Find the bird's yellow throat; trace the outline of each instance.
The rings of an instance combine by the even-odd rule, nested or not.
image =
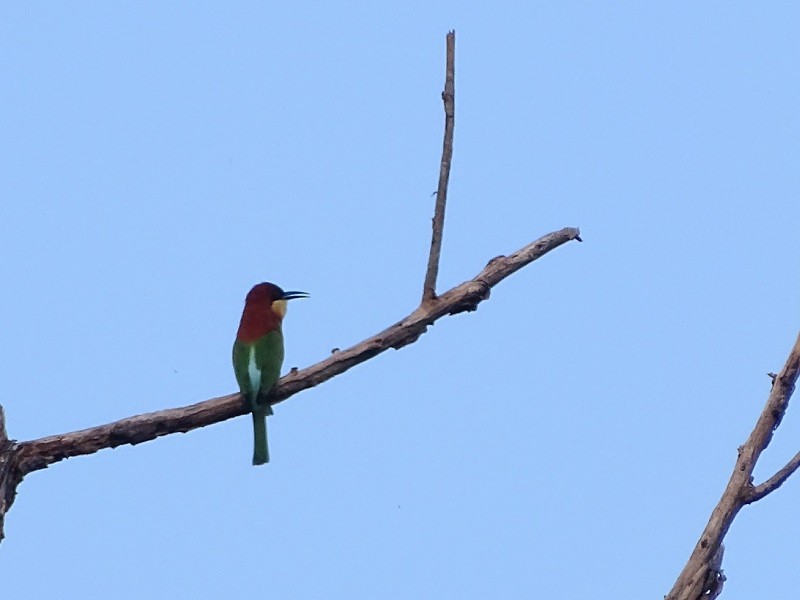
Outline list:
[[[272,310],[278,315],[280,319],[283,319],[286,313],[287,309],[287,300],[277,300],[272,302]]]

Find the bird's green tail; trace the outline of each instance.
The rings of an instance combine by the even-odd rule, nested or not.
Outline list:
[[[254,441],[253,465],[261,465],[269,462],[269,456],[267,439],[266,418],[270,411],[258,409],[253,411]]]

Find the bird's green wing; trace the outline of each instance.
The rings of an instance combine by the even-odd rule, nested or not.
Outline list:
[[[259,403],[264,400],[279,378],[284,356],[284,345],[282,332],[279,330],[274,330],[264,335],[255,342],[255,366],[260,372],[260,388],[257,394]]]
[[[241,394],[249,400],[253,395],[253,391],[257,394],[258,390],[253,390],[248,367],[252,345],[237,341],[234,342],[232,353],[232,359],[235,375]]]

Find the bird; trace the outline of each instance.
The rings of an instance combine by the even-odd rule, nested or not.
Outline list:
[[[232,351],[232,359],[235,376],[242,396],[252,413],[254,432],[254,442],[253,465],[261,465],[269,462],[266,426],[266,416],[274,414],[267,396],[279,378],[284,356],[284,341],[281,325],[287,311],[287,300],[310,297],[306,292],[285,291],[273,283],[265,282],[256,285],[248,292]]]

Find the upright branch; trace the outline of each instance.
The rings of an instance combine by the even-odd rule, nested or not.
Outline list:
[[[752,482],[754,469],[761,454],[768,446],[785,413],[800,371],[800,334],[797,339],[782,370],[775,378],[766,404],[745,444],[739,448],[737,460],[733,472],[725,489],[689,559],[665,600],[695,600],[708,597],[721,590],[722,575],[720,565],[715,561],[719,549],[730,526],[741,508],[764,497],[779,487],[800,465],[800,455],[794,456],[787,465],[759,486],[754,486]],[[713,587],[719,583],[719,590]]]
[[[432,222],[432,239],[423,290],[422,303],[426,303],[436,297],[436,288],[441,250],[447,193],[452,159],[455,109],[454,105],[455,93],[454,81],[455,45],[455,31],[447,33],[446,42],[446,72],[445,85],[442,94],[445,116],[445,123],[442,152],[434,215]]]

